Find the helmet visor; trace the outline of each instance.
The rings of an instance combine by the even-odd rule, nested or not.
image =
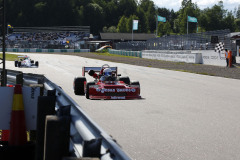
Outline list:
[[[104,75],[107,76],[111,76],[111,72],[104,72]]]

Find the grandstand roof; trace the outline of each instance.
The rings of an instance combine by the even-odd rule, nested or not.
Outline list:
[[[90,33],[90,26],[55,26],[51,27],[15,27],[13,28],[13,32],[70,32],[68,31],[75,32],[83,32]]]
[[[104,40],[119,40],[123,41],[132,40],[132,33],[100,33],[101,39]],[[149,39],[156,38],[155,34],[138,33],[137,33],[134,33],[133,35],[133,39],[136,41],[145,41]]]

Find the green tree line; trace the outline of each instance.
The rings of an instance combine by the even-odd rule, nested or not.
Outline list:
[[[197,17],[198,23],[188,23],[189,28],[188,33],[196,33],[198,27],[198,32],[225,29],[229,29],[233,32],[240,31],[240,5],[236,7],[234,11],[229,11],[224,8],[223,1],[220,1],[210,8],[200,9],[197,4],[192,2],[192,0],[183,0],[180,9],[177,11],[161,8],[155,5],[153,1],[149,0],[5,0],[6,4],[6,21],[14,27],[40,27],[63,26],[90,26],[92,34],[98,34],[101,32],[115,32],[128,33],[132,32],[132,20],[135,19],[139,20],[138,30],[133,32],[144,33],[156,33],[156,27],[159,36],[174,34],[186,34],[187,30],[187,16]],[[156,14],[166,18],[167,22],[166,23],[160,22],[157,23]]]

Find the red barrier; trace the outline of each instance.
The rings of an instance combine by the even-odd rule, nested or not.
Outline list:
[[[9,139],[10,131],[8,130],[2,130],[1,139],[1,141],[8,141]],[[15,87],[12,85],[7,85],[7,87]]]
[[[12,109],[10,125],[10,130],[9,145],[16,146],[22,145],[26,144],[27,140],[26,126],[25,122],[24,107],[23,103],[22,86],[18,84],[14,87],[13,103],[12,108]]]
[[[229,51],[228,53],[229,63],[229,67],[232,67],[232,51]]]

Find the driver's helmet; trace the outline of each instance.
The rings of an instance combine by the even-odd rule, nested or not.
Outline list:
[[[112,74],[112,70],[109,68],[105,68],[103,71],[103,75],[106,77],[113,75]]]

